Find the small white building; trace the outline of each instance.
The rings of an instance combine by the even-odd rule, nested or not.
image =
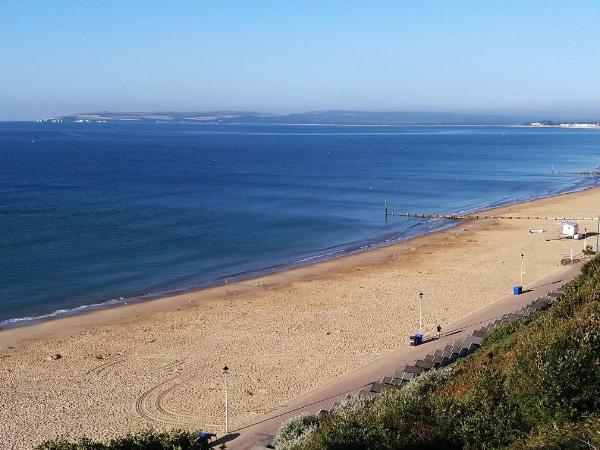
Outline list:
[[[578,225],[576,222],[572,221],[566,221],[562,222],[562,234],[566,236],[573,237],[577,234],[578,234]]]

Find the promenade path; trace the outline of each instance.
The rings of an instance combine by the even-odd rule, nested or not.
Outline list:
[[[283,404],[268,414],[242,427],[231,431],[230,435],[224,437],[217,442],[227,442],[227,449],[252,450],[262,449],[268,444],[282,423],[288,419],[304,413],[316,413],[321,409],[329,409],[334,402],[341,402],[349,394],[353,394],[386,376],[391,376],[395,370],[404,364],[411,364],[416,360],[459,339],[464,339],[470,332],[511,312],[515,311],[524,305],[556,289],[580,273],[581,263],[560,269],[552,275],[526,287],[529,290],[520,296],[509,295],[480,309],[465,317],[451,324],[443,324],[443,333],[440,339],[434,339],[416,347],[404,346],[367,365],[346,374],[334,380]],[[408,336],[398,336],[399,343],[408,341]]]

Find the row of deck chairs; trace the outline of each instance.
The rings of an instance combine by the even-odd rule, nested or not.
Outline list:
[[[510,323],[524,318],[532,314],[549,308],[553,302],[562,297],[564,290],[564,285],[555,291],[548,293],[546,296],[539,298],[516,311],[505,315],[489,323],[474,331],[464,338],[426,355],[423,359],[416,360],[413,364],[404,365],[396,370],[393,375],[384,377],[379,381],[372,383],[369,387],[358,392],[358,396],[370,398],[387,389],[398,388],[424,372],[451,364],[458,359],[471,354],[480,347],[485,336],[498,325]],[[334,402],[330,409],[323,409],[319,411],[319,415],[324,416],[331,414],[340,404]],[[351,399],[353,395],[348,395],[346,399]]]

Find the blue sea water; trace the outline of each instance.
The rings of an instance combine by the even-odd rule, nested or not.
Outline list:
[[[564,173],[552,174],[552,167],[567,172],[589,171],[600,163],[600,132],[596,130],[508,127],[372,127],[227,125],[0,123],[0,326],[28,323],[33,319],[65,313],[91,305],[116,302],[217,283],[358,250],[431,230],[448,224],[394,217],[384,220],[383,203],[387,198],[391,210],[443,213],[474,210],[586,187],[597,182],[596,178]]]

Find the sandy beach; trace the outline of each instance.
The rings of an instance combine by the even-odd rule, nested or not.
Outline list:
[[[506,295],[519,280],[521,253],[525,254],[525,286],[565,268],[559,263],[562,255],[580,254],[584,241],[557,240],[561,223],[551,220],[484,220],[464,222],[456,227],[388,247],[231,284],[0,332],[0,449],[26,449],[56,435],[106,437],[150,427],[206,429],[220,433],[223,428],[223,391],[222,366],[229,365],[230,430],[240,426],[289,400],[405,345],[418,324],[418,292],[424,292],[424,330],[432,334],[437,324],[448,324]],[[600,187],[493,210],[495,214],[535,216],[598,216]],[[596,222],[579,222],[592,232],[586,243],[596,246]],[[542,234],[527,232],[532,228],[546,230]]]

